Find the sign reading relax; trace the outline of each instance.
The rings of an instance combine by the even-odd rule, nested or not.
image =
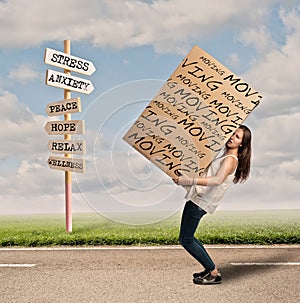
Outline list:
[[[233,73],[214,58],[195,45],[184,59],[125,135],[123,139],[172,178],[184,174],[193,177],[201,175],[215,157],[222,149],[232,134],[247,117],[259,104],[262,98],[261,94],[255,90],[247,83]]]
[[[67,154],[65,153],[80,154],[85,154],[86,150],[85,140],[49,140],[48,145],[49,150],[55,153],[62,153]]]

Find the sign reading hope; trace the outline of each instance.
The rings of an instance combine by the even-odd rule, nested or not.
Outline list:
[[[222,149],[230,137],[239,126],[255,108],[260,103],[262,96],[247,83],[233,73],[215,59],[195,45],[161,89],[130,128],[123,138],[128,143],[172,178],[184,174],[193,177],[199,176],[206,169],[213,159]]]
[[[57,120],[59,121],[49,121],[46,123],[44,128],[49,135],[70,134],[76,135],[80,134],[84,134],[85,130],[84,124],[84,120],[73,120],[63,121]]]

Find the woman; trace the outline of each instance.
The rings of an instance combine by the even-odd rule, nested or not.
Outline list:
[[[197,178],[192,178],[185,176],[181,176],[172,180],[177,184],[185,187],[187,191],[186,198],[188,200],[185,205],[182,217],[179,240],[181,244],[197,261],[201,263],[205,270],[199,273],[193,274],[195,284],[220,284],[222,279],[221,275],[216,266],[203,246],[194,236],[197,227],[202,217],[208,213],[212,214],[218,206],[219,202],[224,195],[231,183],[243,182],[248,178],[250,170],[251,152],[251,132],[248,127],[241,125],[234,133],[227,142],[225,148],[225,153],[219,158],[214,159],[210,165],[205,176]]]

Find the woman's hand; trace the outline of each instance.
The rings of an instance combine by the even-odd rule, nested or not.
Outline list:
[[[179,177],[173,178],[173,182],[177,184],[177,185],[188,186],[194,185],[195,184],[194,180],[195,182],[194,178],[191,178],[187,176],[184,175]]]

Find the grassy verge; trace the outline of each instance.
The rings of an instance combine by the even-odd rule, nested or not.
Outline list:
[[[42,246],[85,245],[165,245],[178,244],[178,237],[180,221],[180,213],[158,223],[146,225],[128,225],[116,223],[106,219],[97,214],[73,214],[73,231],[70,235],[65,233],[65,220],[63,215],[0,216],[0,246],[27,246],[31,247]],[[204,244],[300,244],[300,210],[276,211],[220,211],[212,216],[206,216],[201,223],[196,235]]]

